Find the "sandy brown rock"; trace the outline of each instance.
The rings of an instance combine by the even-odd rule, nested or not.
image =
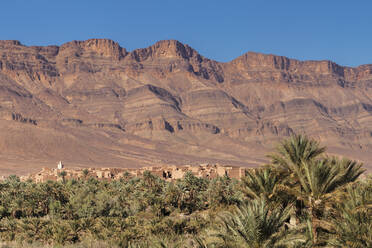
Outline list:
[[[296,132],[303,132],[313,136],[329,146],[330,153],[344,155],[365,161],[368,167],[371,158],[372,136],[372,65],[363,65],[355,68],[342,66],[330,61],[301,61],[279,56],[249,52],[228,63],[222,63],[205,58],[192,48],[175,40],[160,41],[149,47],[129,52],[114,41],[103,39],[92,39],[85,41],[72,41],[61,46],[27,47],[16,41],[0,41],[0,161],[2,174],[19,173],[36,170],[45,165],[54,166],[55,161],[62,160],[72,165],[87,166],[137,166],[157,164],[196,164],[206,162],[217,162],[234,165],[253,166],[265,161],[264,154],[271,151],[275,142]]]

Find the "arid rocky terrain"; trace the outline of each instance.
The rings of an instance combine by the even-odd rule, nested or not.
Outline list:
[[[362,65],[358,67],[344,67],[330,61],[300,61],[279,56],[249,52],[227,63],[218,62],[204,57],[192,48],[175,40],[160,41],[149,47],[129,52],[114,41],[103,39],[93,39],[85,41],[74,41],[58,46],[37,47],[23,45],[17,41],[0,41],[0,175],[21,174],[38,171],[43,166],[54,167],[60,159],[68,166],[95,167],[132,167],[165,164],[196,164],[208,162],[244,166],[253,166],[266,162],[265,154],[272,151],[277,141],[295,132],[305,133],[319,140],[328,147],[328,153],[342,155],[363,161],[371,170],[372,146],[372,65]]]

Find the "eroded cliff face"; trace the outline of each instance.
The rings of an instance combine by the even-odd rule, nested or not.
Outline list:
[[[340,66],[330,61],[300,61],[284,57],[249,52],[228,63],[220,63],[204,57],[189,46],[173,40],[160,41],[149,47],[129,52],[114,41],[103,39],[93,39],[85,41],[72,41],[61,46],[27,47],[16,41],[0,41],[0,159],[3,163],[0,173],[24,172],[32,168],[48,165],[53,166],[52,161],[63,160],[74,165],[93,166],[138,166],[155,164],[217,162],[240,165],[256,165],[264,160],[264,154],[271,151],[275,142],[295,132],[304,132],[320,140],[329,147],[331,153],[354,157],[366,162],[371,158],[372,136],[372,65],[364,65],[354,68]]]

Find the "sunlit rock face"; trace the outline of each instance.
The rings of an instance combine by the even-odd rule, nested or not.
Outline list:
[[[192,48],[175,40],[160,41],[150,47],[128,51],[114,41],[103,39],[93,39],[85,41],[72,41],[60,46],[32,47],[24,46],[18,41],[0,41],[0,174],[23,173],[46,166],[52,166],[61,159],[70,165],[132,167],[161,164],[197,164],[207,162],[215,162],[234,165],[255,166],[266,161],[264,155],[274,148],[275,142],[294,133],[307,133],[329,147],[330,153],[348,156],[368,163],[372,157],[372,65],[364,65],[354,68],[341,66],[329,61],[300,61],[279,56],[249,52],[230,62],[222,63],[205,58]]]

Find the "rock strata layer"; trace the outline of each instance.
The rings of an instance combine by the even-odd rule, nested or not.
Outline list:
[[[305,133],[316,138],[329,147],[329,153],[348,156],[365,162],[368,168],[372,155],[372,65],[363,65],[355,68],[342,66],[330,61],[300,61],[279,56],[249,52],[227,63],[218,62],[204,57],[191,47],[174,40],[160,41],[149,47],[129,52],[114,41],[103,39],[93,39],[85,41],[74,41],[58,46],[24,46],[18,41],[0,41],[0,170],[0,174],[25,173],[46,166],[54,166],[54,161],[62,160],[74,166],[98,166],[133,167],[163,164],[196,164],[208,162],[245,166],[253,166],[264,162],[266,153],[272,151],[275,142],[294,133]]]

